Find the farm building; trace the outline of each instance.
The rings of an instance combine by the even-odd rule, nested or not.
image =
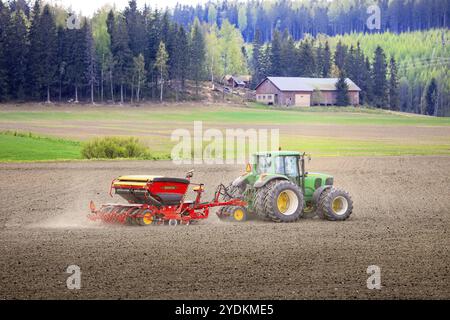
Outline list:
[[[290,105],[302,107],[316,105],[332,105],[336,104],[336,99],[337,93],[335,85],[338,80],[337,78],[312,78],[290,77],[267,77],[256,86],[256,100],[261,103],[279,105]],[[359,93],[361,90],[354,82],[347,78],[346,81],[349,87],[348,92],[350,104],[355,105],[359,105]]]
[[[223,83],[233,88],[237,88],[239,87],[243,88],[247,88],[249,85],[251,78],[251,76],[247,75],[236,76],[232,75],[227,75],[223,77]]]

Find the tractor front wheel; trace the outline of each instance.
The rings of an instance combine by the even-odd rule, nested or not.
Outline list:
[[[349,218],[352,212],[353,208],[353,202],[350,196],[346,191],[333,188],[329,188],[331,189],[324,190],[320,196],[318,206],[318,214],[321,218],[332,221],[343,221]]]
[[[278,180],[269,184],[266,197],[264,203],[264,209],[265,215],[275,222],[293,222],[299,220],[303,212],[303,195],[298,186],[289,181],[283,180]]]

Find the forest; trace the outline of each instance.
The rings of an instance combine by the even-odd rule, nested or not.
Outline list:
[[[342,34],[389,31],[393,33],[407,32],[437,28],[448,28],[450,21],[450,0],[316,0],[312,1],[304,0],[279,0],[275,1],[265,0],[233,1],[222,0],[224,1],[211,1],[202,6],[177,5],[173,12],[173,20],[185,26],[191,25],[196,18],[211,25],[216,24],[220,27],[224,21],[228,21],[240,30],[245,41],[252,42],[258,29],[263,42],[271,41],[275,30],[287,30],[295,41],[301,40],[307,34],[314,36],[321,34],[332,36]],[[378,6],[380,13],[380,30],[370,30],[366,22],[369,17],[368,10],[374,4]]]
[[[226,74],[251,74],[253,87],[266,76],[290,76],[351,78],[361,89],[361,104],[380,108],[441,116],[450,116],[448,64],[450,59],[450,51],[447,43],[448,1],[391,0],[378,2],[388,15],[382,15],[381,28],[375,32],[365,29],[366,1],[282,1],[212,2],[194,7],[177,5],[174,9],[159,10],[146,6],[138,8],[135,0],[131,0],[126,8],[120,11],[110,6],[101,7],[92,17],[80,17],[66,8],[39,1],[12,0],[7,2],[0,0],[0,101],[47,101],[106,103],[137,103],[143,101],[200,99],[199,87],[202,81],[218,81]],[[341,83],[342,104],[346,104],[345,83]],[[190,82],[195,90],[187,91],[186,82]]]

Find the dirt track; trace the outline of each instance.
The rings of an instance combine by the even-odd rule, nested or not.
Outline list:
[[[309,170],[334,173],[336,184],[348,190],[355,201],[354,213],[350,220],[340,223],[311,219],[292,224],[277,224],[253,221],[245,224],[222,223],[214,215],[209,221],[187,227],[108,227],[91,223],[85,219],[89,198],[99,202],[110,201],[107,192],[111,179],[121,174],[150,173],[181,176],[190,166],[175,167],[169,162],[84,162],[25,164],[0,164],[0,299],[23,298],[194,298],[284,298],[288,299],[321,298],[450,298],[450,174],[450,157],[406,157],[360,158],[315,158],[308,166]],[[242,167],[209,167],[196,167],[195,181],[207,183],[207,199],[211,198],[214,187],[219,183],[229,181],[242,172]],[[82,273],[82,290],[66,289],[66,267],[73,264],[80,265]],[[366,286],[368,265],[381,266],[383,289],[369,291]]]

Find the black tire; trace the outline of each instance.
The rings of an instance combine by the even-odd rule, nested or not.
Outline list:
[[[353,202],[350,196],[346,191],[340,189],[330,188],[323,191],[319,198],[318,207],[318,214],[321,218],[332,221],[342,221],[347,220],[350,216],[352,212],[353,208]]]
[[[299,220],[303,213],[303,194],[298,186],[289,181],[283,180],[276,180],[268,185],[268,189],[264,204],[264,212],[273,222],[294,222]],[[289,206],[284,213],[281,211],[278,203],[279,198],[282,193],[289,199],[287,203]]]
[[[268,190],[269,190],[270,182],[262,187],[257,189],[255,193],[254,202],[253,201],[254,214],[259,218],[267,221],[271,219],[268,216],[265,211],[264,204]]]

